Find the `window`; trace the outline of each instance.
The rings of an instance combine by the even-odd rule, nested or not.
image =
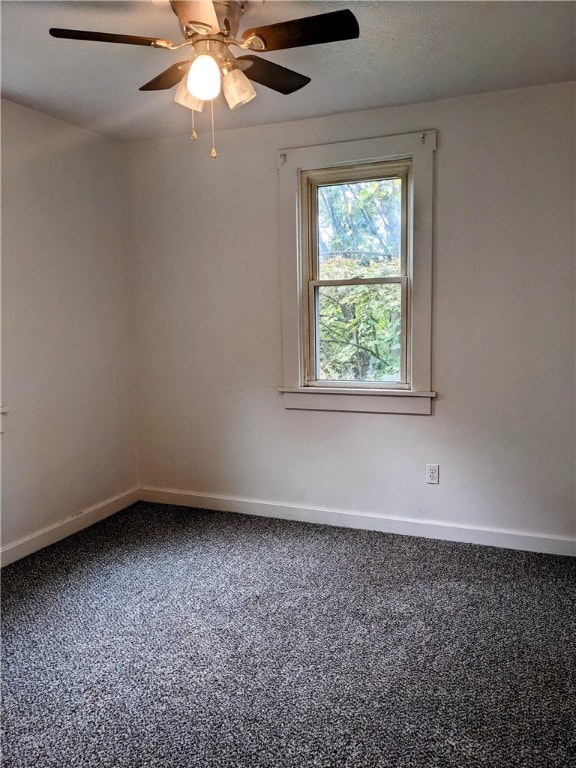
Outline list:
[[[435,146],[435,131],[279,151],[281,230],[284,383],[281,391],[287,408],[430,414],[431,410],[431,358],[432,165]]]
[[[304,322],[308,339],[304,384],[312,386],[369,387],[406,387],[409,381],[406,319],[408,315],[407,234],[409,230],[407,197],[412,162],[408,160],[401,163],[380,163],[341,168],[306,171],[301,174],[302,240],[307,251],[303,256],[303,281],[307,284],[308,300]]]

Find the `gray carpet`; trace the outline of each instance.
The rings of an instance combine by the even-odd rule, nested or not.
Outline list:
[[[8,768],[313,768],[516,768],[556,768],[576,765],[576,559],[565,558],[260,518],[142,503],[3,570],[3,767]]]

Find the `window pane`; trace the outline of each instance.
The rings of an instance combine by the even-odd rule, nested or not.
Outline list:
[[[316,286],[317,323],[316,330],[318,380],[339,381],[398,382],[401,378],[401,285],[397,283],[344,286]]]
[[[396,276],[400,274],[401,266],[402,196],[402,181],[399,177],[384,179],[326,185],[317,187],[318,235],[318,279],[340,279]]]

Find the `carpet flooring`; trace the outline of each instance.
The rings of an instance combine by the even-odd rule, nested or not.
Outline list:
[[[129,509],[3,570],[3,722],[2,767],[11,768],[565,768],[576,764],[576,559],[139,502]]]

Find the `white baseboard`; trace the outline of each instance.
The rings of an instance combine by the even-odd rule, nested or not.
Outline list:
[[[435,521],[380,516],[375,514],[328,509],[321,509],[212,494],[147,487],[134,488],[4,546],[0,550],[1,565],[4,566],[65,538],[129,506],[138,500],[214,510],[354,528],[491,546],[551,554],[576,556],[576,538],[519,532],[500,529],[456,525]]]
[[[519,532],[501,529],[454,525],[436,521],[379,516],[374,514],[327,509],[312,508],[231,497],[149,487],[139,487],[139,498],[145,501],[293,520],[430,538],[551,554],[576,556],[576,538]]]
[[[140,496],[138,487],[111,498],[78,513],[4,546],[0,550],[1,565],[3,567],[34,552],[59,541],[129,506],[139,500]]]

